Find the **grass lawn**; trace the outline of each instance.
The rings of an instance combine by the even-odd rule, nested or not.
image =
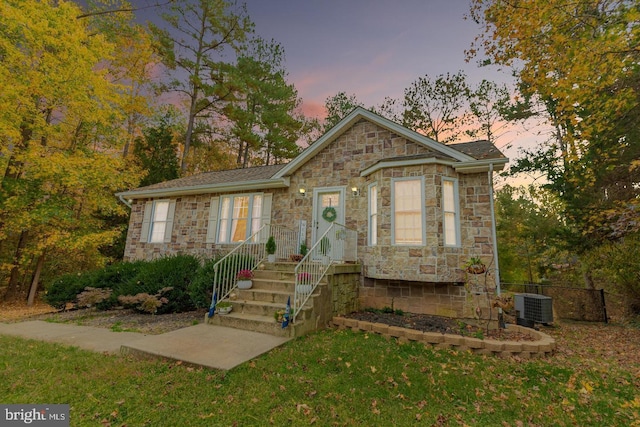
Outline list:
[[[520,361],[476,356],[468,353],[429,349],[415,343],[400,344],[376,335],[329,330],[298,339],[253,361],[227,372],[196,369],[178,364],[98,354],[59,345],[0,336],[0,403],[70,403],[71,426],[260,426],[267,425],[374,426],[415,425],[440,426],[640,426],[640,371],[628,366],[606,362],[597,355],[587,364],[581,358],[563,357],[559,359]]]

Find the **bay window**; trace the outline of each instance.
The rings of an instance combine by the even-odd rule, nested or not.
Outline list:
[[[442,195],[443,199],[442,203],[443,211],[443,222],[444,244],[446,246],[460,246],[460,229],[458,191],[458,182],[456,179],[448,178],[443,178],[442,183]]]
[[[424,194],[423,190],[424,186],[424,182],[423,178],[412,178],[408,179],[398,179],[392,180],[392,235],[393,243],[397,245],[423,245],[425,241],[425,231]]]

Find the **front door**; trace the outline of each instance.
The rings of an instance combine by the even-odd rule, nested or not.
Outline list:
[[[314,200],[313,221],[312,244],[315,244],[331,225],[333,221],[338,224],[345,224],[345,187],[327,187],[325,188],[318,188],[314,189]],[[330,245],[333,249],[331,254],[334,259],[339,259],[342,255],[337,251],[338,247],[334,244]],[[333,236],[328,236],[332,244],[333,242]],[[333,217],[333,210],[335,210],[335,219],[331,221]]]

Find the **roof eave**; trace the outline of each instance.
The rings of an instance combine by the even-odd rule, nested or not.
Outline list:
[[[360,176],[365,177],[379,170],[394,167],[401,167],[421,165],[438,164],[449,166],[453,166],[456,162],[449,160],[442,159],[436,158],[427,158],[425,159],[416,159],[394,160],[382,161],[375,164],[361,171]]]
[[[486,172],[490,171],[492,164],[493,166],[493,170],[496,171],[502,170],[508,162],[509,158],[497,158],[493,159],[485,159],[467,162],[454,163],[453,166],[456,171],[462,174],[470,174],[475,173]]]
[[[290,186],[290,179],[287,177],[276,179],[269,179],[245,181],[235,183],[213,184],[208,184],[184,187],[170,188],[163,188],[147,190],[134,190],[116,193],[116,196],[121,196],[127,199],[135,199],[180,196],[204,194],[211,193],[219,193],[252,190],[286,188]]]

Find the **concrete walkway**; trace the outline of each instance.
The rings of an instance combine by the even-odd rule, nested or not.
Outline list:
[[[0,335],[8,335],[69,345],[92,351],[116,354],[120,353],[182,361],[189,364],[211,368],[227,370],[252,359],[286,342],[290,339],[271,335],[219,326],[201,324],[158,335],[148,335],[130,332],[114,332],[108,329],[40,321],[27,321],[8,324],[0,323]]]

